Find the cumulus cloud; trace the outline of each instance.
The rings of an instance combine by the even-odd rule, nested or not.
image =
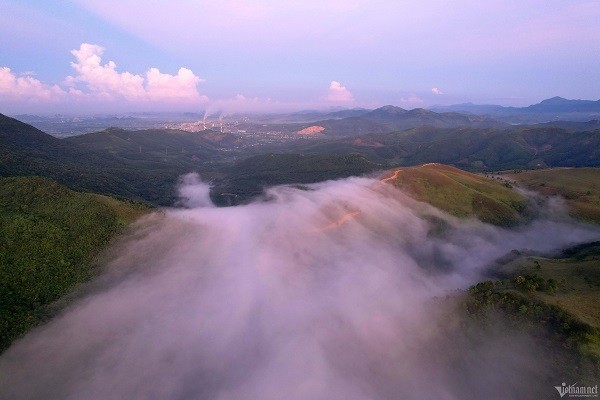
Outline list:
[[[488,263],[514,249],[551,250],[571,243],[598,238],[598,228],[580,227],[568,221],[539,220],[515,230],[504,230],[474,221],[461,221],[403,195],[400,191],[375,179],[356,178],[310,185],[303,188],[279,187],[269,190],[270,201],[220,209],[209,204],[208,186],[189,174],[182,179],[182,201],[188,208],[160,212],[141,222],[129,240],[116,247],[102,277],[92,285],[88,294],[55,319],[15,344],[0,357],[0,392],[10,399],[255,399],[268,400],[291,399],[383,399],[544,398],[538,390],[550,392],[555,360],[530,338],[517,336],[498,326],[472,340],[466,337],[452,309],[433,299],[474,282]]]
[[[127,72],[118,72],[116,63],[112,60],[102,66],[101,58],[105,48],[94,44],[82,43],[79,49],[71,52],[77,58],[71,65],[78,75],[66,77],[66,84],[73,87],[81,83],[89,94],[110,98],[121,98],[131,101],[183,101],[194,102],[207,100],[206,96],[202,96],[197,89],[197,85],[203,81],[188,68],[180,68],[176,76],[160,72],[159,68],[150,68],[147,72],[145,77]]]
[[[119,71],[114,61],[102,62],[102,56],[105,49],[99,45],[82,43],[79,48],[70,52],[76,58],[70,64],[76,73],[63,79],[62,87],[57,85],[48,85],[33,77],[34,73],[26,71],[17,75],[7,67],[0,67],[0,98],[8,103],[5,107],[18,109],[19,105],[23,106],[20,110],[31,111],[28,107],[32,104],[65,107],[87,107],[93,109],[97,107],[120,107],[124,104],[136,108],[152,106],[184,107],[204,105],[209,99],[200,93],[197,86],[204,81],[187,68],[180,68],[176,75],[161,72],[158,68],[151,68],[143,75]]]
[[[340,83],[336,81],[331,81],[326,99],[331,102],[346,103],[355,101],[351,92],[344,86]]]
[[[442,95],[444,94],[439,88],[435,87],[434,86],[431,90],[431,92],[437,95]]]
[[[75,76],[68,76],[65,81],[69,86],[73,86],[79,82],[84,84],[89,93],[110,97],[116,95],[131,100],[141,99],[145,94],[143,77],[126,72],[121,73],[117,72],[115,63],[111,61],[104,65],[101,65],[101,57],[104,51],[103,47],[93,44],[83,43],[78,50],[72,50],[71,54],[76,57],[76,61],[70,63],[73,68],[78,74]]]
[[[176,76],[162,73],[156,68],[151,68],[146,75],[147,82],[146,89],[149,98],[158,100],[163,99],[174,99],[195,100],[202,99],[197,89],[197,85],[203,81],[189,69],[185,68],[180,68]]]
[[[17,77],[8,67],[0,67],[0,97],[8,101],[34,101],[49,100],[66,94],[61,88],[56,85],[47,85],[32,77],[30,73],[24,73],[19,75],[25,75]]]

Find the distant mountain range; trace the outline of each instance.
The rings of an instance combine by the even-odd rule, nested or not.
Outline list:
[[[380,133],[398,131],[414,128],[426,125],[437,128],[454,128],[459,127],[482,128],[499,128],[507,126],[507,124],[486,116],[463,114],[455,112],[436,112],[420,108],[409,110],[390,105],[388,105],[371,111],[365,110],[356,115],[338,119],[328,119],[314,122],[307,126],[320,126],[324,128],[323,134],[331,136],[354,136],[367,133]]]
[[[131,131],[115,128],[65,139],[57,139],[27,124],[0,114],[0,176],[46,176],[73,189],[115,195],[170,206],[176,199],[175,187],[179,176],[194,171],[213,182],[213,198],[221,204],[244,202],[271,184],[306,183],[358,174],[377,169],[434,162],[449,164],[473,171],[489,171],[527,168],[600,166],[600,125],[598,121],[578,122],[563,121],[552,123],[513,126],[486,116],[472,115],[450,112],[439,113],[422,109],[407,110],[391,105],[370,111],[354,110],[361,115],[311,123],[325,127],[325,133],[310,138],[277,142],[254,142],[247,146],[239,146],[239,136],[212,131],[192,133],[165,129],[155,129]],[[310,124],[292,124],[292,129],[306,127]],[[223,198],[223,193],[233,194],[233,198]]]
[[[436,106],[429,108],[433,111],[440,112],[464,112],[477,115],[486,115],[505,122],[514,123],[538,123],[561,120],[572,121],[587,121],[596,119],[600,119],[600,100],[595,101],[591,100],[571,100],[560,97],[554,97],[526,107],[506,107],[498,105],[477,105],[472,103],[468,103],[446,106]]]

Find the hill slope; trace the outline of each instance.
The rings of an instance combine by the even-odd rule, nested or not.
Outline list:
[[[224,171],[226,176],[217,181],[211,192],[213,200],[218,204],[239,204],[261,194],[265,187],[283,184],[310,183],[362,174],[380,169],[380,165],[371,162],[358,154],[332,154],[314,155],[292,154],[267,154],[252,157],[235,163]]]
[[[458,217],[475,216],[485,222],[503,226],[515,225],[522,220],[521,213],[525,210],[526,203],[523,197],[513,190],[499,182],[452,167],[438,164],[428,164],[417,167],[398,169],[388,181],[418,200],[426,202]]]
[[[600,242],[594,242],[569,248],[555,258],[520,255],[508,262],[498,262],[490,272],[490,277],[496,280],[483,282],[471,287],[465,309],[480,320],[491,311],[498,311],[510,317],[509,323],[516,329],[532,326],[548,331],[549,342],[558,344],[575,356],[568,362],[572,367],[573,378],[593,382],[600,372],[600,271],[597,264],[600,259]]]
[[[559,166],[579,167],[600,165],[600,130],[581,132],[572,132],[568,130],[552,127],[514,127],[507,129],[451,128],[445,129],[430,127],[421,127],[398,132],[371,134],[348,138],[337,138],[319,142],[295,144],[294,151],[306,153],[323,153],[328,152],[360,154],[375,162],[389,165],[408,166],[431,162],[456,165],[461,168],[478,171]]]
[[[530,171],[526,171],[503,175],[529,188],[545,195],[560,196],[564,197],[569,208],[572,216],[590,222],[600,224],[600,168],[578,168],[576,169],[549,169]]]
[[[208,145],[201,155],[189,150],[185,155],[181,153],[182,142],[174,139],[168,131],[143,133],[115,130],[86,135],[68,140],[55,138],[19,121],[0,114],[0,177],[37,175],[50,178],[73,189],[120,196],[147,201],[155,204],[168,205],[172,204],[175,198],[174,188],[180,175],[190,171],[201,164],[200,157],[215,153]],[[140,155],[140,145],[144,148]]]
[[[129,223],[149,210],[145,206],[93,194],[75,192],[46,178],[34,177],[17,177],[13,178],[0,178],[0,351],[7,347],[10,342],[43,319],[47,305],[69,292],[78,283],[86,280],[92,275],[92,262],[94,255]]]

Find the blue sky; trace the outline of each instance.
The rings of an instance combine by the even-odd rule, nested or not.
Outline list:
[[[4,0],[0,5],[0,113],[68,113],[179,110],[267,111],[338,107],[373,107],[391,103],[407,108],[465,102],[527,105],[557,95],[569,98],[598,99],[600,95],[600,2],[596,0],[553,0],[423,1],[419,2],[357,0],[251,1],[233,0],[205,1],[127,0],[23,1]]]

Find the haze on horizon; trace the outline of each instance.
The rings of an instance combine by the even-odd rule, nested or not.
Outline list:
[[[175,3],[162,0],[151,3],[129,0],[116,3],[96,0],[76,0],[57,3],[34,0],[26,3],[10,0],[0,3],[0,113],[79,113],[127,111],[186,111],[219,110],[225,112],[286,111],[310,108],[370,107],[392,104],[407,108],[467,102],[523,106],[554,96],[597,100],[600,92],[600,2],[594,0],[500,1],[479,2],[463,0],[457,2],[331,1],[276,2],[265,0],[246,2],[236,0],[206,1],[181,0]]]

